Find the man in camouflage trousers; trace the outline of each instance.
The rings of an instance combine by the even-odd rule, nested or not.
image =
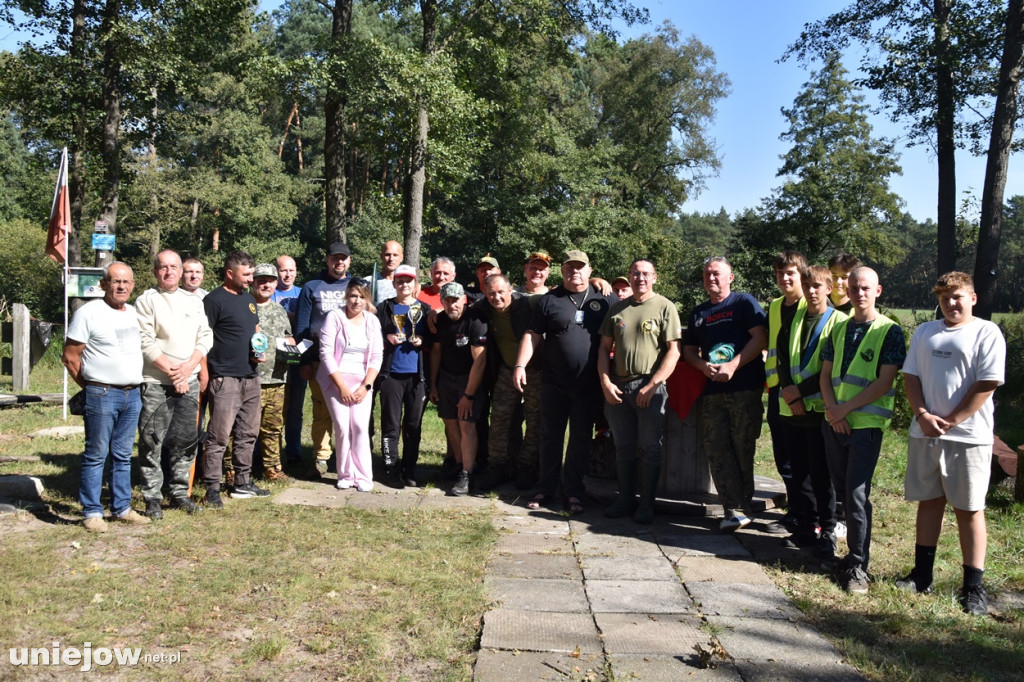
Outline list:
[[[268,338],[269,343],[264,362],[258,365],[261,393],[261,415],[258,442],[264,468],[263,477],[265,481],[287,481],[288,477],[282,472],[281,443],[284,425],[284,407],[289,364],[286,352],[276,350],[279,337],[285,339],[286,343],[294,345],[291,327],[287,314],[282,306],[272,300],[278,277],[277,269],[273,264],[263,263],[255,267],[253,294],[256,300],[260,329]]]

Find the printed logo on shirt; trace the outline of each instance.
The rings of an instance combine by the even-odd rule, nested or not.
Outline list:
[[[866,362],[872,362],[875,357],[875,353],[873,348],[868,348],[861,351],[860,354],[861,358]]]
[[[462,334],[458,334],[455,339],[455,343],[456,347],[463,347],[467,346],[469,342],[469,338],[467,336]]]
[[[249,308],[251,313],[256,314],[257,312],[255,305],[253,303],[249,303]]]
[[[947,350],[933,349],[931,353],[932,357],[947,360],[952,358],[952,352]]]
[[[652,319],[648,319],[643,321],[641,327],[644,333],[651,334],[656,334],[659,330],[659,326],[656,320]]]
[[[589,306],[591,310],[595,311],[599,311],[601,308],[601,302],[597,300],[596,300],[589,302]]]
[[[717,312],[706,317],[706,322],[709,327],[719,323],[732,321],[734,317],[734,311],[730,309]]]

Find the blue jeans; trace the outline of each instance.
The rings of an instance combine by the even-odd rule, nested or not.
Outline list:
[[[111,509],[115,515],[120,516],[129,511],[131,499],[131,479],[130,460],[141,409],[141,399],[138,387],[128,390],[87,385],[85,389],[86,399],[84,420],[85,434],[85,449],[82,457],[80,491],[80,498],[85,518],[102,517],[103,508],[100,500],[105,462],[109,453],[112,461],[111,474]]]
[[[650,377],[646,375],[631,381],[616,384],[621,391],[621,403],[617,404],[605,403],[605,414],[612,431],[618,460],[634,461],[639,452],[644,466],[660,466],[662,459],[662,442],[665,423],[665,412],[667,400],[667,389],[665,384],[661,384],[651,397],[649,405],[645,408],[638,407],[636,400],[639,390],[648,382]]]

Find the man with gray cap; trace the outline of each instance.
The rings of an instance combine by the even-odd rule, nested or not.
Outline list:
[[[513,374],[514,387],[524,392],[531,380],[525,368],[538,351],[542,361],[541,388],[540,468],[539,491],[527,506],[536,510],[553,500],[561,483],[564,509],[574,514],[583,512],[584,476],[586,470],[595,420],[600,412],[602,395],[597,372],[597,357],[601,342],[600,327],[609,309],[617,300],[613,295],[603,295],[593,290],[589,283],[592,270],[586,252],[571,249],[566,254],[561,268],[563,283],[539,299],[527,331],[522,338]],[[569,438],[562,465],[563,444],[567,425],[569,429]]]
[[[260,329],[268,338],[268,349],[265,354],[265,361],[258,365],[261,393],[260,409],[261,413],[258,442],[264,468],[263,477],[266,481],[287,481],[288,477],[282,472],[281,453],[281,441],[284,425],[284,410],[287,378],[289,365],[287,352],[277,350],[278,339],[284,339],[286,343],[293,344],[291,325],[283,307],[272,299],[279,276],[277,269],[273,264],[263,263],[256,266],[254,273],[253,295],[256,300]]]
[[[314,345],[302,355],[301,376],[308,381],[312,396],[313,420],[311,431],[314,453],[315,478],[319,478],[326,473],[332,450],[330,442],[332,423],[325,399],[317,381],[313,380],[319,365],[319,337],[321,328],[327,316],[331,311],[344,308],[346,303],[346,290],[351,279],[348,273],[351,262],[351,253],[347,244],[339,241],[331,244],[327,252],[325,269],[318,277],[306,283],[303,287],[298,299],[295,327],[295,337],[297,341],[309,340]]]

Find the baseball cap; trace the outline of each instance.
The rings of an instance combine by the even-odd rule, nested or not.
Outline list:
[[[275,265],[268,263],[262,263],[257,265],[254,271],[254,277],[269,277],[278,278],[278,272]]]
[[[465,295],[464,287],[460,283],[454,282],[449,282],[442,285],[440,292],[441,299],[454,298],[459,298]]]
[[[565,252],[565,256],[563,260],[563,264],[571,262],[579,262],[589,266],[589,259],[586,253],[580,250],[569,250]]]
[[[619,276],[614,279],[610,285],[614,287],[617,283],[622,282],[628,286],[632,286],[628,278],[624,276]]]
[[[480,258],[478,262],[476,267],[479,267],[480,265],[487,264],[491,266],[500,268],[500,266],[496,258],[495,258],[488,252],[485,256]]]
[[[552,259],[549,253],[543,250],[536,250],[538,251],[531,252],[529,256],[527,257],[525,262],[528,263],[535,260],[542,260],[545,264],[550,265]]]
[[[351,252],[348,245],[343,242],[339,241],[331,244],[328,250],[328,256],[340,254],[347,256],[351,256]]]
[[[395,271],[393,277],[396,279],[400,277],[409,277],[417,280],[417,273],[415,268],[409,265],[400,265]]]

